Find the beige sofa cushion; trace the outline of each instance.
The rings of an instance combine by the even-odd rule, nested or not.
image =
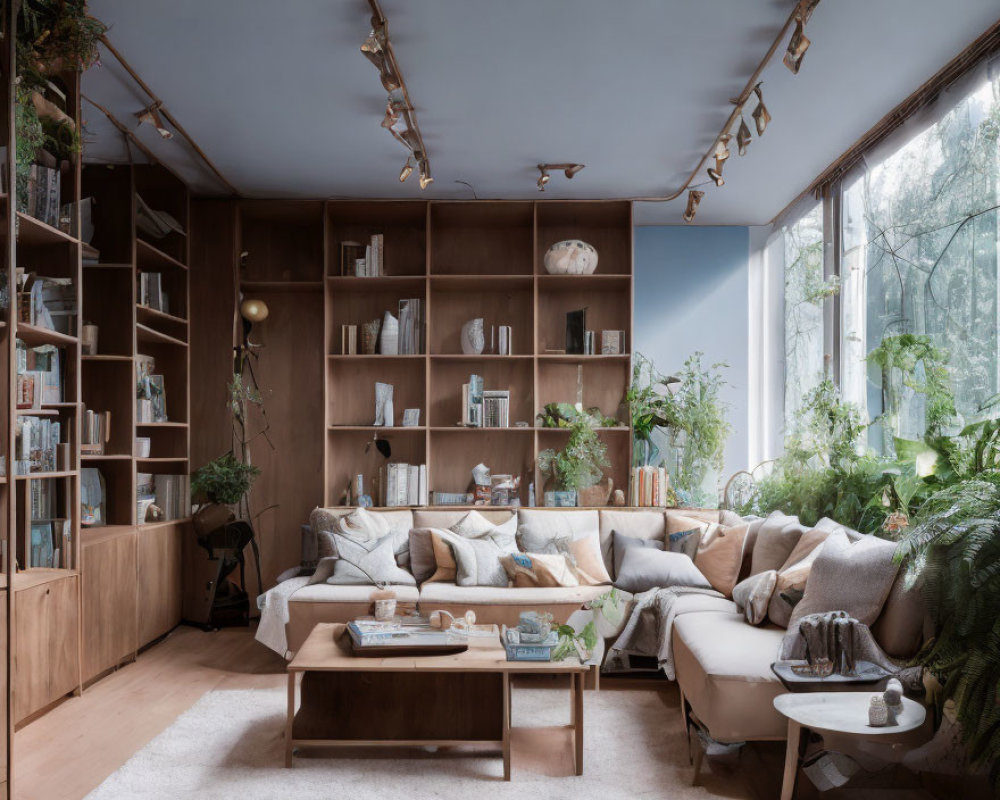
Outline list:
[[[301,588],[289,597],[289,604],[293,605],[297,603],[370,603],[372,593],[378,590],[373,585],[350,584],[344,585],[316,584]],[[416,586],[400,585],[391,587],[399,602],[414,603],[418,601],[419,591]]]
[[[666,541],[666,519],[663,511],[602,509],[599,513],[601,555],[610,577],[615,577],[613,558],[613,532],[617,531],[621,535],[647,540]]]
[[[905,576],[901,570],[894,583],[886,602],[882,613],[872,628],[873,635],[886,653],[894,658],[909,659],[916,655],[923,643],[927,611],[921,592],[919,583],[907,588]]]
[[[721,612],[731,614],[735,614],[739,612],[738,608],[734,601],[721,597],[702,594],[683,594],[676,597],[673,606],[673,611],[676,616],[689,613],[710,612]]]
[[[896,547],[894,543],[871,536],[852,543],[844,531],[830,534],[813,563],[802,600],[793,608],[788,628],[795,631],[798,620],[810,614],[834,611],[844,611],[865,625],[873,625],[880,614],[898,573],[898,566],[893,560]]]
[[[702,537],[694,561],[696,566],[716,590],[727,596],[731,596],[733,589],[736,585],[742,564],[744,546],[748,527],[746,523],[732,526],[714,525]]]
[[[469,510],[465,509],[454,510],[446,509],[416,509],[412,512],[414,528],[430,528],[449,529],[469,514]],[[487,507],[476,508],[476,512],[494,525],[499,525],[508,521],[515,513],[506,509],[491,509]]]
[[[790,516],[776,511],[771,514],[759,525],[751,558],[751,576],[769,570],[779,570],[787,561],[789,556],[801,537],[808,529],[800,524],[797,516]]]
[[[755,627],[747,624],[742,615],[734,611],[692,613],[676,616],[673,629],[674,661],[678,684],[695,715],[706,727],[713,738],[724,743],[751,740],[781,740],[785,738],[787,723],[773,707],[773,699],[786,691],[770,669],[785,631],[773,626]]]
[[[607,587],[599,586],[555,587],[515,587],[507,588],[480,586],[459,586],[453,583],[428,583],[421,586],[419,602],[423,611],[435,610],[434,604],[466,604],[471,608],[486,605],[512,605],[521,606],[535,604],[543,605],[558,604],[571,604],[577,607],[607,591]]]

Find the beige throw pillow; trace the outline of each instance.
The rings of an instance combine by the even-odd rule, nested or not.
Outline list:
[[[501,557],[500,560],[509,578],[515,587],[575,587],[581,584],[565,554],[546,554],[512,553]]]
[[[752,552],[750,574],[753,575],[770,570],[778,571],[787,561],[789,556],[803,534],[807,529],[799,523],[798,517],[785,515],[780,512],[773,512],[759,526]]]
[[[748,622],[754,625],[761,625],[767,618],[768,605],[777,582],[777,571],[772,569],[753,575],[736,585],[733,590],[733,600],[744,613]]]
[[[730,526],[714,525],[702,536],[694,561],[695,565],[708,580],[712,587],[729,598],[738,580],[743,557],[743,549],[749,525],[745,524]]]
[[[771,622],[782,627],[788,627],[794,604],[788,602],[783,595],[790,593],[803,593],[805,589],[815,558],[819,555],[827,534],[824,533],[822,537],[814,537],[815,543],[802,558],[795,562],[791,560],[799,556],[795,549],[789,558],[789,562],[777,573],[776,583],[768,607],[767,615]]]
[[[799,620],[807,615],[832,611],[843,611],[863,624],[872,625],[880,614],[897,575],[898,566],[893,559],[896,548],[894,543],[870,535],[852,543],[845,532],[835,532],[829,536],[814,561],[802,600],[794,607],[788,627],[794,631]]]
[[[457,566],[452,549],[445,538],[447,534],[442,531],[432,530],[430,534],[431,544],[436,566],[434,573],[424,582],[454,582],[457,574]]]

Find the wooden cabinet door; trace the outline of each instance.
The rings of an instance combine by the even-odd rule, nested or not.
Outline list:
[[[183,537],[189,534],[189,526],[186,522],[151,526],[147,528],[140,526],[138,530],[137,562],[138,586],[138,625],[139,647],[143,646],[174,628],[181,621],[182,587],[182,551]]]
[[[137,572],[136,533],[133,528],[111,534],[98,531],[96,537],[82,541],[82,582],[84,634],[83,643],[83,678],[87,681],[134,655],[138,647],[137,608]]]
[[[14,712],[15,722],[19,722],[80,686],[79,624],[80,619],[78,575],[68,575],[46,583],[19,590],[15,599],[14,676]]]

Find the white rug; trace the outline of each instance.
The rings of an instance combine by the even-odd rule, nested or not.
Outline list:
[[[284,690],[210,691],[87,797],[91,800],[138,798],[145,800],[228,797],[240,800],[318,799],[380,800],[458,798],[490,799],[536,797],[546,800],[616,800],[620,798],[695,798],[748,796],[738,774],[712,775],[707,764],[701,786],[691,787],[686,747],[678,711],[652,691],[588,691],[585,696],[585,775],[565,777],[570,758],[532,758],[530,734],[519,739],[514,755],[511,783],[502,781],[502,760],[477,754],[433,757],[409,750],[402,756],[341,755],[334,758],[296,757],[292,770],[283,768],[283,738],[286,702]],[[566,725],[569,720],[569,691],[544,688],[523,688],[514,690],[514,726]]]

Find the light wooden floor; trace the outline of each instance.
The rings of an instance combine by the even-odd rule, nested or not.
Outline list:
[[[82,696],[71,698],[15,734],[14,800],[77,800],[84,797],[209,690],[218,689],[272,688],[285,686],[284,660],[255,641],[246,628],[233,628],[209,633],[182,625],[161,642],[140,655],[139,659],[89,687]]]
[[[16,733],[13,800],[78,800],[90,792],[208,691],[219,689],[280,688],[285,686],[284,661],[255,641],[246,627],[207,633],[191,627],[180,627],[129,665],[89,687],[81,697],[73,697]],[[712,764],[722,783],[732,787],[721,796],[772,800],[779,796],[784,747],[783,743],[750,743],[735,760]],[[677,691],[671,683],[665,690],[650,696],[662,704],[667,717],[679,716]],[[818,797],[805,779],[800,779],[800,799],[807,800]],[[624,688],[607,679],[602,682],[602,691],[647,690]],[[898,797],[890,791],[881,796]]]

